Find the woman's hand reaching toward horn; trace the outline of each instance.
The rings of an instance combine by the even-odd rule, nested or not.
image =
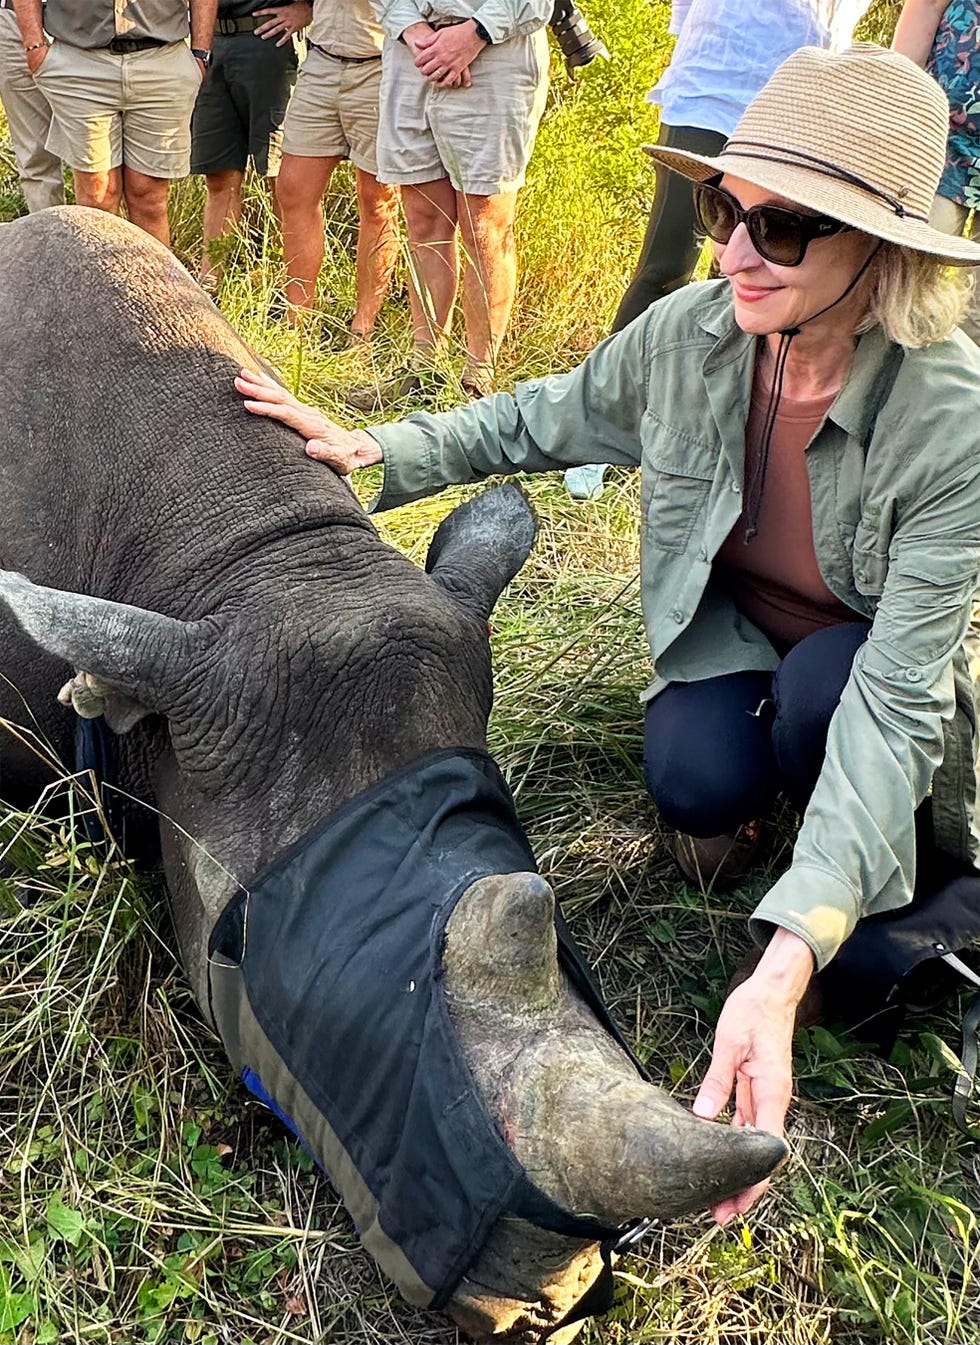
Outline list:
[[[787,929],[777,929],[752,975],[729,994],[719,1018],[710,1068],[703,1082],[692,1110],[703,1119],[715,1119],[728,1103],[734,1087],[735,1095],[734,1126],[753,1126],[781,1136],[792,1093],[792,1043],[797,1007],[806,991],[814,968],[814,956],[807,943]],[[722,1202],[713,1212],[718,1223],[725,1224],[736,1214],[744,1214],[769,1185],[766,1181]]]

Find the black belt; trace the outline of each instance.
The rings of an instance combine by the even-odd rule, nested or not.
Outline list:
[[[116,54],[130,54],[150,49],[172,45],[164,40],[150,37],[140,38],[134,38],[116,37],[102,48]]]
[[[370,56],[361,57],[347,56],[339,55],[328,50],[324,47],[318,44],[308,40],[307,45],[310,48],[331,59],[342,63],[361,64],[380,59],[382,53],[378,52]]]
[[[426,20],[430,28],[437,30],[461,24],[467,22],[467,18],[461,17],[441,17]]]
[[[214,31],[215,35],[229,36],[241,33],[252,32],[266,20],[254,15],[237,18],[216,18]]]

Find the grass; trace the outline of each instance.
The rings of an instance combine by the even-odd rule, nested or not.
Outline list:
[[[80,788],[63,816],[0,814],[5,877],[0,884],[0,1342],[307,1342],[451,1345],[456,1335],[441,1319],[406,1308],[361,1253],[346,1213],[303,1153],[232,1079],[222,1052],[201,1022],[177,962],[162,886],[91,850],[75,822],[87,802]],[[527,483],[543,525],[536,550],[493,617],[497,696],[490,734],[539,857],[600,977],[610,1002],[657,1079],[689,1100],[704,1069],[727,977],[747,943],[744,923],[756,897],[786,861],[793,819],[784,817],[768,869],[724,902],[679,883],[640,778],[641,734],[637,691],[648,677],[637,590],[637,481],[617,472],[599,503],[573,505],[556,479]],[[910,1024],[888,1062],[819,1028],[797,1037],[792,1164],[749,1218],[722,1232],[701,1217],[658,1231],[620,1266],[617,1308],[582,1334],[588,1345],[672,1341],[703,1345],[784,1345],[788,1342],[971,1342],[980,1339],[978,1153],[953,1130],[949,1110],[955,1011]],[[618,57],[570,88],[558,78],[519,214],[523,285],[504,359],[504,380],[566,367],[605,331],[639,245],[651,175],[637,146],[657,133],[643,97],[666,57],[666,5],[638,0],[590,0],[587,17]],[[337,406],[337,389],[366,371],[267,324],[265,313],[278,281],[274,232],[258,191],[250,197],[250,223],[230,251],[221,302],[231,321],[307,395]],[[329,254],[319,292],[325,315],[339,322],[352,301],[350,178],[341,172],[328,202]],[[454,491],[383,518],[382,531],[407,554],[419,560],[438,521],[464,492]],[[201,187],[188,182],[174,194],[175,246],[193,262],[199,233]],[[384,310],[378,368],[400,359],[406,326],[403,297],[395,292]],[[6,219],[20,207],[8,156],[0,153],[0,211]],[[888,21],[880,5],[869,23]]]

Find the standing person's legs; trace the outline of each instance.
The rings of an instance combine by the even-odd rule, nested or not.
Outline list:
[[[464,389],[476,395],[492,392],[495,361],[510,318],[517,287],[517,259],[513,225],[516,211],[517,191],[510,191],[488,196],[457,194],[458,221],[464,247],[463,304],[466,344],[466,364],[462,380]]]
[[[99,209],[115,214],[119,212],[122,198],[123,180],[123,171],[120,166],[104,172],[89,172],[73,168],[73,174],[75,201],[77,205]]]
[[[359,222],[356,258],[356,308],[351,324],[352,335],[364,341],[369,340],[379,311],[389,286],[399,254],[398,216],[399,188],[379,182],[375,175],[356,167],[355,176]]]
[[[292,322],[298,318],[300,310],[313,310],[316,285],[324,254],[324,223],[322,200],[335,168],[343,160],[341,155],[309,157],[286,151],[283,156],[277,183],[277,198],[281,216],[285,273],[285,297]]]
[[[402,195],[410,260],[409,268],[413,347],[425,357],[442,348],[447,341],[459,278],[459,267],[456,237],[456,193],[447,175],[425,183],[402,186]]]
[[[185,43],[179,43],[122,56],[122,130],[123,194],[129,219],[168,246],[170,239],[167,202],[170,181],[186,176],[190,168],[190,120],[201,82],[199,66]]]
[[[4,9],[0,11],[0,96],[6,116],[27,210],[31,212],[65,203],[61,159],[45,147],[51,130],[52,116],[49,105],[34,82],[26,63],[16,18],[12,10]]]
[[[282,154],[282,127],[296,71],[296,55],[291,43],[281,48],[251,32],[214,36],[212,65],[198,93],[191,122],[192,151],[191,172],[204,174],[207,194],[203,222],[203,251],[198,278],[208,291],[216,291],[223,267],[211,254],[211,244],[238,227],[243,216],[242,187],[249,157],[269,191],[274,211],[278,211],[275,185]]]
[[[51,136],[57,139],[65,160],[73,172],[76,204],[116,214],[120,207],[123,186],[122,173],[123,146],[122,113],[123,94],[122,57],[112,53],[78,48],[59,40],[51,46],[32,79],[50,107],[52,120]]]
[[[128,219],[168,247],[170,243],[168,207],[169,180],[145,174],[124,163],[122,174],[122,192]]]
[[[682,176],[658,165],[656,169],[654,198],[638,263],[632,280],[621,301],[612,325],[612,332],[620,331],[656,301],[687,283],[697,262],[701,246],[696,236],[692,184]],[[697,128],[661,125],[658,145],[709,156],[718,155],[727,138],[718,132]]]

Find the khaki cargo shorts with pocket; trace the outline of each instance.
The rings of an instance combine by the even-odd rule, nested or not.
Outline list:
[[[190,170],[190,118],[201,81],[199,68],[187,45],[181,42],[120,55],[104,49],[84,49],[56,40],[33,78],[51,107],[54,124],[47,145],[73,169],[85,172],[104,172],[123,164],[148,176],[163,179],[185,178]]]
[[[386,38],[384,49],[378,153],[380,181],[412,186],[448,176],[454,189],[468,195],[495,195],[522,187],[547,95],[548,55],[546,32],[542,29],[531,35],[484,47],[470,68],[471,88],[440,89],[420,73],[406,44]]]
[[[299,71],[295,88],[286,113],[282,148],[284,153],[301,157],[347,157],[357,168],[376,177],[378,170],[376,147],[377,143],[382,66],[381,56],[354,63],[333,57],[311,47]]]

